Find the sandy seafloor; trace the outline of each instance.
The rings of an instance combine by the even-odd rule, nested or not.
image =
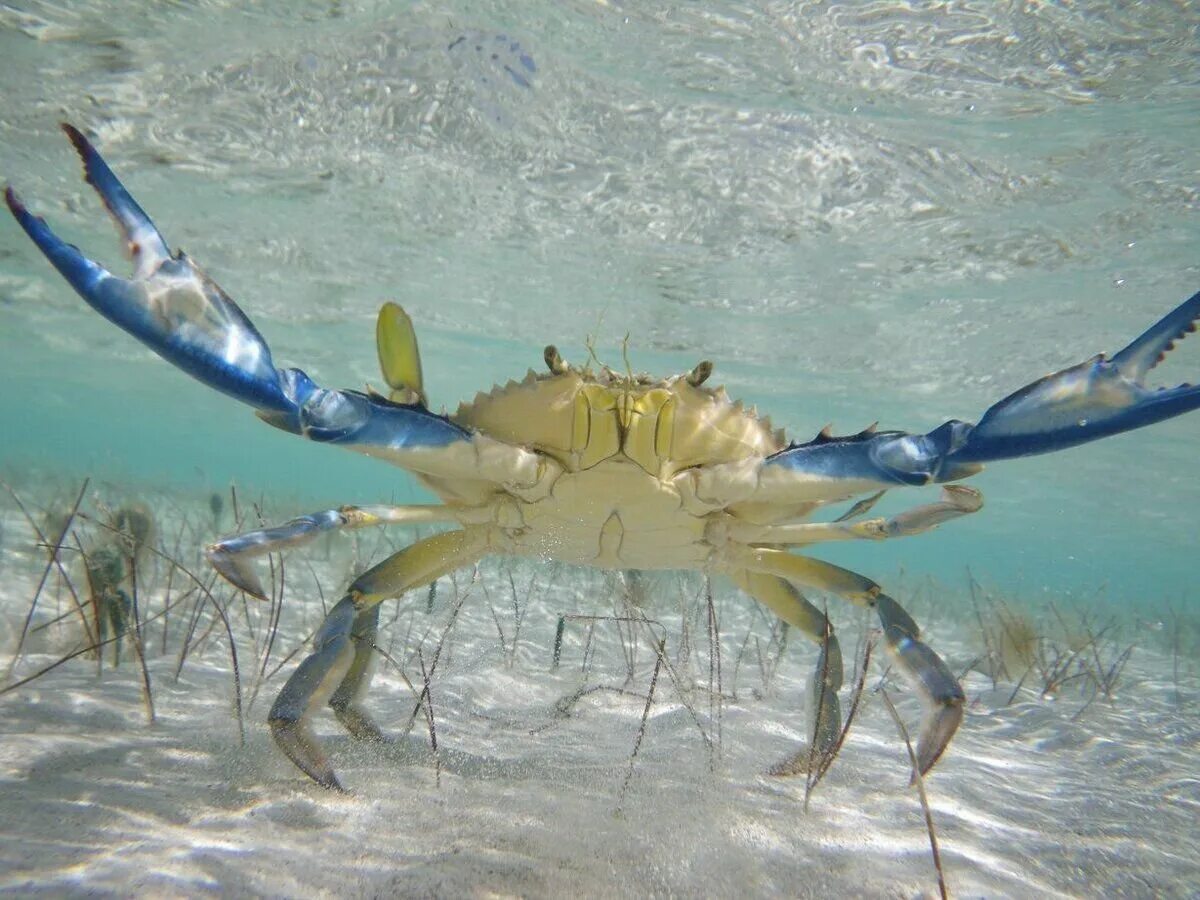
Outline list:
[[[353,744],[328,715],[318,725],[350,796],[336,796],[309,783],[273,748],[263,719],[282,675],[260,679],[270,613],[217,589],[236,636],[245,708],[245,742],[239,740],[228,642],[211,607],[202,607],[190,655],[176,674],[193,607],[187,577],[176,570],[171,596],[183,599],[163,625],[166,565],[146,564],[141,597],[155,725],[147,725],[141,673],[127,646],[119,669],[80,657],[3,697],[2,890],[20,895],[545,896],[928,896],[936,884],[921,807],[907,783],[907,754],[875,689],[886,682],[912,727],[920,708],[910,694],[876,665],[840,757],[804,808],[805,780],[766,774],[802,741],[804,688],[815,654],[795,646],[780,661],[769,622],[748,601],[718,583],[715,603],[721,634],[721,709],[714,708],[702,581],[659,575],[637,608],[614,578],[546,566],[491,564],[441,584],[430,611],[421,591],[382,633],[379,644],[403,671],[381,665],[368,702],[386,732],[398,734],[410,717],[422,671],[444,644],[432,685],[437,761],[423,716],[408,736],[387,747]],[[1112,698],[1097,698],[1088,679],[1073,678],[1055,697],[1042,696],[1036,672],[1014,696],[1014,681],[966,673],[967,715],[960,733],[926,785],[949,889],[957,896],[1188,896],[1200,878],[1194,831],[1200,804],[1195,636],[1183,660],[1152,626],[1102,606],[1088,609],[1098,629],[1115,622],[1121,629],[1096,647],[1106,668],[1136,641]],[[288,588],[268,673],[293,652],[321,618],[313,587],[388,546],[374,540],[319,547],[313,567],[284,566]],[[3,652],[11,653],[44,562],[17,516],[5,517]],[[962,593],[926,583],[904,600],[927,625],[926,637],[958,672],[982,653],[979,630],[936,612],[929,599]],[[75,616],[32,633],[16,674],[33,673],[80,645]],[[551,666],[556,622],[560,613],[646,619],[655,626],[569,620],[557,670]],[[651,636],[665,638],[671,673],[661,669],[638,753],[632,759],[655,661]],[[33,628],[72,608],[59,578],[52,575]],[[849,668],[864,631],[861,620],[841,615],[841,633]],[[1079,599],[1059,601],[1072,621]]]
[[[70,120],[90,136],[160,226],[236,298],[270,342],[276,358],[333,387],[380,384],[371,339],[380,300],[400,301],[417,323],[432,406],[442,408],[525,372],[551,341],[570,359],[620,360],[625,336],[633,368],[676,373],[713,358],[719,380],[803,441],[831,420],[838,434],[869,425],[925,431],[952,417],[976,421],[989,404],[1038,376],[1121,346],[1200,285],[1200,15],[1194,3],[732,2],[637,4],[618,0],[198,2],[0,2],[0,177],[70,240],[124,273],[106,220],[57,125]],[[337,797],[310,785],[271,745],[265,712],[323,609],[367,562],[413,533],[336,538],[287,554],[283,615],[264,670],[268,611],[215,586],[243,672],[244,742],[236,719],[229,636],[210,602],[195,613],[190,576],[148,563],[139,592],[156,723],[147,725],[141,671],[127,644],[118,670],[83,654],[0,696],[0,890],[12,895],[525,896],[925,896],[937,892],[926,831],[897,732],[876,689],[885,683],[911,727],[920,703],[875,660],[843,753],[804,809],[805,783],[764,774],[801,741],[814,650],[793,634],[783,655],[769,619],[719,579],[714,585],[722,668],[718,710],[700,576],[656,575],[636,613],[657,621],[675,674],[660,673],[637,756],[630,766],[656,658],[644,630],[636,643],[613,622],[568,624],[557,670],[551,660],[559,615],[632,615],[615,575],[489,559],[463,602],[432,681],[438,763],[423,723],[388,749],[350,744],[329,716],[318,723],[351,796]],[[1200,615],[1194,574],[1200,522],[1200,414],[1064,453],[992,466],[972,481],[988,497],[984,511],[918,538],[813,551],[878,580],[908,607],[967,689],[967,719],[927,785],[948,885],[954,896],[1195,897],[1200,886]],[[208,499],[233,485],[271,521],[344,503],[429,501],[402,472],[280,434],[180,375],[85,308],[5,216],[0,232],[0,472],[41,528],[60,519],[86,476],[85,513],[140,500],[159,518],[159,546],[210,586],[199,547],[232,528],[229,498],[215,521]],[[61,572],[46,578],[20,660],[10,663],[46,561],[12,495],[0,489],[0,661],[9,686],[79,648],[84,638]],[[419,677],[473,575],[442,581],[430,612],[424,594],[385,607],[382,661],[369,704],[389,734],[404,730]],[[997,616],[1023,616],[1046,665],[1071,656],[1067,684],[1044,696],[1042,674],[991,677],[976,606],[994,637]],[[842,636],[848,709],[856,657],[874,624],[837,600],[820,597]],[[1186,340],[1149,379],[1158,386],[1198,380],[1197,345]],[[104,543],[95,522],[81,519],[62,556],[67,577],[82,590],[79,555]],[[890,491],[876,510],[889,515],[932,499],[931,493]],[[1121,669],[1110,696],[1095,696],[1098,674]]]

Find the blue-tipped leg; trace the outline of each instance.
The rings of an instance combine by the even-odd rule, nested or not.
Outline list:
[[[920,729],[916,754],[918,771],[923,775],[931,769],[946,749],[962,721],[965,696],[961,686],[947,666],[933,650],[919,639],[920,630],[909,614],[889,596],[881,593],[875,599],[875,608],[883,629],[885,643],[890,656],[899,669],[916,688],[927,707]]]
[[[346,506],[299,516],[279,526],[270,527],[222,539],[208,546],[205,553],[211,565],[235,587],[261,600],[268,599],[252,563],[255,558],[265,554],[307,544],[321,535],[334,532],[390,524],[407,524],[456,521],[452,512],[445,506]]]
[[[53,265],[90,306],[164,358],[202,382],[255,408],[267,422],[314,440],[346,445],[376,455],[419,447],[438,447],[470,437],[468,432],[419,405],[398,404],[355,392],[320,389],[300,369],[276,369],[266,341],[234,301],[182,252],[170,253],[162,235],[85,137],[71,125],[62,126],[83,161],[85,178],[96,190],[119,228],[135,267],[130,280],[116,276],[56,236],[44,220],[30,213],[11,186],[6,191],[6,203],[16,220]]]

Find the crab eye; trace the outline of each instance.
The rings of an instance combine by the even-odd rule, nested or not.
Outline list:
[[[561,375],[569,370],[569,365],[562,357],[557,348],[553,345],[547,345],[544,350],[543,354],[545,363],[551,373],[555,375]]]
[[[713,363],[708,360],[701,360],[687,376],[686,380],[692,386],[697,387],[703,384],[711,375],[713,368]]]

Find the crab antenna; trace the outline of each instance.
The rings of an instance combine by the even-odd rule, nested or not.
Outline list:
[[[597,336],[589,334],[585,341],[585,346],[588,352],[590,360],[596,364],[602,371],[607,368],[600,360],[596,352],[595,347]]]

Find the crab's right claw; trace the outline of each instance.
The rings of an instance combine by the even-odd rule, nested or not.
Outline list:
[[[1200,387],[1184,384],[1171,388],[1146,387],[1145,377],[1181,339],[1195,330],[1200,313],[1200,292],[1191,296],[1110,359],[1101,354],[1088,361],[1036,381],[992,406],[946,459],[951,470],[957,466],[1059,450],[1168,419],[1200,407]]]

